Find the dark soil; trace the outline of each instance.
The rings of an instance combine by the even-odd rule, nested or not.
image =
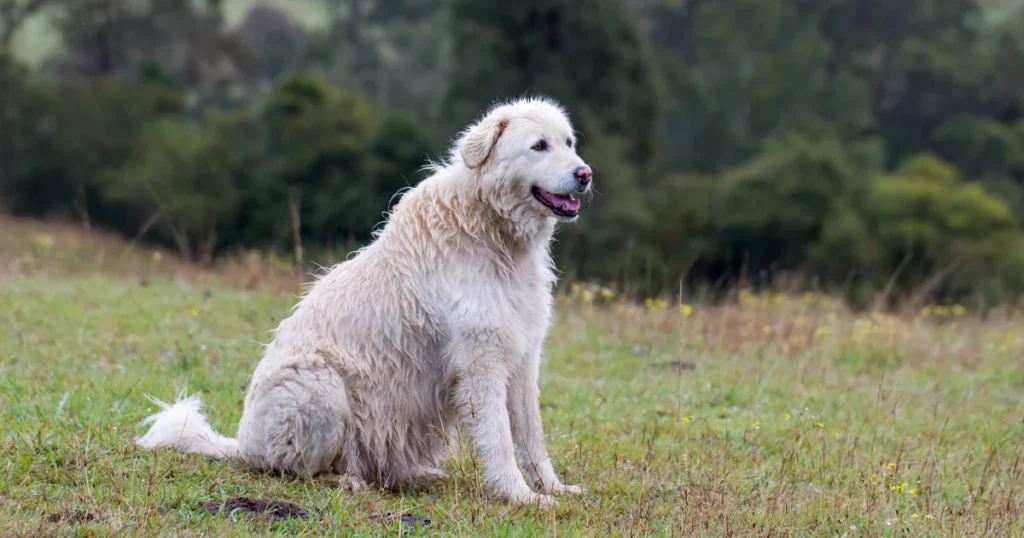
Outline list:
[[[200,512],[215,515],[219,514],[222,510],[225,515],[233,516],[237,514],[263,515],[268,521],[279,521],[294,518],[306,519],[308,516],[307,511],[292,502],[247,498],[249,497],[236,497],[225,501],[214,501],[202,503],[198,507]]]
[[[58,523],[65,522],[71,524],[87,523],[99,519],[94,514],[83,512],[80,510],[75,510],[73,511],[66,511],[50,513],[45,518],[48,523]]]
[[[386,525],[392,524],[396,521],[400,520],[402,525],[415,528],[420,526],[425,527],[429,526],[431,524],[431,520],[417,515],[405,513],[399,514],[386,513],[377,517],[373,518]]]

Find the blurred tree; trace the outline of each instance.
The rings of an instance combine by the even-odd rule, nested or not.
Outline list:
[[[423,176],[423,168],[432,149],[430,142],[423,128],[415,118],[407,114],[394,112],[382,115],[377,121],[367,160],[357,168],[347,167],[350,171],[348,178],[339,170],[325,182],[322,194],[315,201],[313,220],[318,229],[323,230],[328,245],[333,248],[338,229],[346,234],[347,248],[354,249],[357,241],[369,240],[371,230],[383,219],[383,215],[397,199],[396,194],[418,183]],[[352,173],[358,173],[359,177],[351,177]]]
[[[53,137],[53,120],[51,96],[25,65],[19,62],[9,53],[0,48],[0,193],[9,211],[26,214],[41,215],[49,208],[54,193],[49,193],[40,180],[46,166],[45,161],[40,159]]]
[[[1021,239],[1019,223],[1006,203],[986,192],[980,185],[964,183],[955,167],[932,155],[925,154],[912,157],[894,173],[880,175],[874,182],[866,203],[867,216],[881,249],[882,267],[877,268],[876,274],[892,273],[902,265],[899,277],[907,289],[928,284],[937,290],[946,281],[935,277],[950,274],[954,276],[975,273],[982,267],[992,280],[1004,277],[989,270],[1009,257],[1020,257]],[[971,290],[969,285],[964,288],[945,291],[963,293]]]
[[[266,80],[273,80],[299,66],[306,44],[306,33],[304,28],[290,18],[287,12],[280,8],[262,3],[254,6],[248,13],[237,31],[239,41],[252,55],[260,76]]]
[[[211,263],[217,245],[218,229],[233,220],[239,208],[240,195],[232,177],[230,165],[224,158],[227,148],[214,132],[173,119],[162,119],[150,123],[144,128],[132,157],[121,167],[104,175],[103,192],[112,201],[132,204],[160,217],[182,256],[206,264]]]
[[[775,0],[695,0],[683,2],[662,2],[651,5],[652,35],[658,46],[670,52],[679,65],[670,80],[674,89],[667,129],[670,165],[716,173],[755,156],[765,140],[784,136],[787,131],[825,124],[840,132],[858,134],[872,126],[869,83],[856,77],[843,66],[837,68],[830,57],[830,45],[816,23],[821,15],[805,8],[804,3]]]
[[[0,50],[9,47],[18,31],[27,19],[56,4],[59,0],[0,0]]]
[[[636,18],[618,0],[554,1],[529,0],[515,3],[497,1],[453,0],[451,4],[455,68],[448,97],[449,117],[460,127],[493,101],[528,94],[545,94],[560,100],[579,119],[579,126],[586,137],[606,135],[616,137],[625,144],[619,155],[634,168],[641,182],[657,156],[661,134],[660,115],[661,111],[660,74],[654,62],[651,47]]]
[[[253,91],[251,78],[254,62],[248,50],[233,32],[226,29],[219,1],[165,0],[77,0],[61,3],[55,13],[54,23],[63,43],[63,50],[48,61],[49,68],[59,74],[83,77],[103,77],[134,78],[143,64],[157,65],[190,94],[190,102],[200,106],[211,100],[214,104],[227,104]]]
[[[272,185],[285,185],[297,266],[301,269],[303,262],[301,220],[301,192],[303,188],[316,192],[329,177],[337,181],[350,180],[352,189],[358,188],[359,172],[364,165],[364,155],[370,143],[372,134],[371,108],[361,96],[341,90],[318,78],[298,75],[285,78],[275,88],[264,112],[269,134],[264,176]]]
[[[449,16],[443,0],[320,0],[329,15],[326,30],[311,32],[305,65],[323,74],[331,81],[351,90],[365,93],[377,108],[401,110],[414,113],[426,120],[436,121],[447,88],[450,71],[450,48]],[[447,136],[441,128],[436,135]]]
[[[829,217],[837,213],[837,206],[859,189],[864,181],[838,139],[815,140],[799,134],[792,134],[779,142],[768,142],[763,153],[751,161],[729,172],[724,178],[727,188],[721,214],[718,218],[724,248],[735,270],[747,269],[755,276],[766,270],[770,276],[779,272],[796,270],[808,260],[808,248],[820,240],[823,228]]]

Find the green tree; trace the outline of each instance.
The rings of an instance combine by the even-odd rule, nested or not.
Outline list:
[[[661,130],[659,121],[661,109],[660,76],[649,41],[636,18],[619,0],[553,1],[530,0],[514,3],[495,1],[455,0],[451,3],[455,68],[447,102],[451,117],[461,125],[493,101],[528,94],[546,94],[562,101],[579,120],[579,127],[586,137],[606,135],[619,138],[625,145],[619,155],[639,172],[641,181],[657,156]]]
[[[217,246],[218,230],[233,221],[239,208],[240,194],[232,176],[230,162],[224,157],[230,151],[214,131],[169,118],[153,121],[144,128],[131,158],[121,167],[104,175],[103,192],[110,201],[139,207],[160,218],[182,256],[210,264]]]
[[[1005,287],[1007,274],[994,271],[994,267],[1005,266],[1009,259],[1019,259],[1022,240],[1019,224],[1006,202],[991,195],[979,184],[965,183],[956,168],[933,155],[923,154],[911,158],[895,172],[881,175],[874,181],[866,203],[867,218],[882,249],[881,265],[876,274],[892,274],[899,268],[899,281],[906,290],[925,286],[925,292],[945,292],[949,294],[966,294],[977,288],[969,282],[982,276],[998,287]]]
[[[303,264],[301,211],[303,188],[316,192],[329,178],[336,182],[350,182],[353,188],[357,185],[364,165],[365,155],[372,138],[372,112],[366,100],[360,96],[337,88],[318,78],[300,75],[295,75],[282,80],[274,89],[264,112],[268,135],[268,147],[263,175],[272,187],[283,185],[286,189],[296,263],[301,268]]]
[[[332,250],[339,232],[344,234],[348,248],[354,248],[357,241],[371,240],[370,231],[380,222],[400,191],[415,185],[424,177],[423,168],[432,152],[432,145],[421,124],[412,115],[390,111],[376,119],[373,137],[365,160],[356,167],[336,167],[332,176],[325,181],[314,203],[312,220],[315,227],[322,232],[327,243]]]
[[[718,222],[723,232],[724,249],[737,270],[742,263],[752,274],[800,269],[809,257],[808,248],[820,239],[826,221],[836,212],[843,200],[853,195],[865,183],[856,165],[846,153],[843,143],[836,139],[815,140],[801,134],[792,134],[782,141],[767,143],[763,153],[751,161],[727,173],[724,178],[727,188]]]
[[[38,158],[46,153],[46,146],[51,142],[52,134],[47,128],[47,121],[52,119],[52,104],[49,92],[32,74],[29,69],[4,50],[0,49],[0,164],[0,192],[9,211],[39,215],[50,207],[50,196],[40,184],[40,176],[44,175],[46,162]]]

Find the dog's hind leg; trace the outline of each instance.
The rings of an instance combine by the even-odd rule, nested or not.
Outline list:
[[[252,387],[239,431],[239,448],[243,459],[254,465],[307,478],[336,472],[334,464],[342,452],[345,442],[346,430],[345,421],[350,412],[343,379],[336,371],[326,366],[320,355],[308,355],[287,362],[271,376],[265,377]]]

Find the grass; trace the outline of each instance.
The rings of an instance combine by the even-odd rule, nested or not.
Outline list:
[[[725,305],[673,305],[655,298],[640,306],[618,301],[609,292],[578,285],[561,299],[542,374],[542,407],[550,451],[566,483],[580,483],[591,490],[584,498],[564,498],[556,510],[515,509],[486,498],[471,450],[445,463],[450,480],[414,491],[347,493],[321,484],[259,473],[240,464],[133,447],[140,420],[153,410],[144,393],[168,400],[181,388],[202,392],[213,425],[224,434],[234,433],[241,412],[244,388],[268,336],[295,299],[272,286],[246,290],[224,285],[233,279],[159,268],[179,264],[169,254],[156,261],[145,251],[133,265],[145,278],[96,263],[66,263],[76,248],[63,232],[52,232],[53,240],[14,240],[6,226],[7,246],[31,250],[33,263],[11,266],[28,252],[6,258],[7,276],[0,280],[0,463],[0,527],[5,535],[229,536],[272,533],[283,535],[490,535],[871,536],[1024,536],[1022,438],[1024,328],[1016,314],[995,312],[983,320],[957,308],[930,308],[912,315],[856,314],[822,295],[741,294]],[[310,519],[275,522],[200,514],[197,504],[241,495],[292,501],[309,510]],[[416,531],[379,520],[387,513],[410,512],[432,520],[430,528]]]

